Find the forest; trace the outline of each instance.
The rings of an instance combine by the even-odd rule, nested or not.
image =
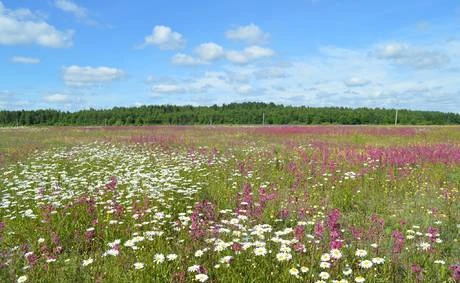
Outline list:
[[[4,110],[0,111],[0,126],[33,126],[38,125],[49,126],[53,125],[60,126],[66,126],[113,125],[117,126],[128,125],[154,125],[159,124],[168,125],[233,124],[333,124],[353,125],[364,124],[383,125],[394,124],[396,109],[374,108],[315,107],[297,106],[288,106],[271,103],[247,102],[207,106],[152,105],[136,107],[116,107],[109,109],[90,109],[73,112],[48,109],[42,110],[26,110],[10,111]],[[398,110],[398,124],[411,125],[439,125],[460,124],[460,114],[430,111]]]

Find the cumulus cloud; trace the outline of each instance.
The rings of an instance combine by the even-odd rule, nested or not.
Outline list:
[[[53,94],[47,95],[43,97],[43,101],[50,103],[68,103],[72,101],[71,96],[65,94],[55,93],[57,94]]]
[[[91,19],[86,8],[70,0],[55,0],[54,5],[59,9],[67,13],[71,14],[75,17],[81,22],[88,25],[98,25],[98,24],[95,20]]]
[[[176,50],[185,47],[186,41],[180,33],[173,31],[170,27],[162,25],[158,25],[153,28],[152,33],[144,38],[144,42],[142,46],[152,45],[156,45],[163,50]]]
[[[73,2],[69,0],[57,0],[54,2],[55,6],[65,12],[72,13],[75,17],[79,18],[83,18],[87,17],[87,11],[84,7],[80,6]]]
[[[232,91],[232,87],[227,80],[225,72],[214,72],[206,72],[202,75],[190,77],[178,78],[175,80],[169,78],[155,79],[151,88],[153,96],[157,97],[162,94],[201,94],[209,92],[213,89],[227,92],[228,90]]]
[[[11,58],[11,62],[15,63],[24,64],[36,64],[40,63],[40,59],[36,58],[20,56],[15,56]]]
[[[62,47],[69,47],[73,45],[73,38],[74,32],[71,30],[62,31],[47,23],[37,15],[28,9],[18,9],[14,10],[8,9],[0,1],[0,44],[7,45],[30,44],[36,44],[44,46],[57,48]]]
[[[240,26],[233,29],[228,30],[225,34],[228,39],[239,41],[242,41],[248,44],[263,44],[267,42],[269,37],[269,34],[265,32],[256,25],[252,23],[245,26]]]
[[[288,76],[286,72],[283,68],[275,67],[265,67],[267,68],[262,68],[254,72],[254,76],[258,79],[268,79],[285,78]]]
[[[353,76],[344,81],[344,84],[349,87],[359,87],[367,85],[371,82],[370,81],[365,79],[361,77],[355,76]]]
[[[173,56],[171,62],[177,65],[196,65],[207,64],[224,57],[232,63],[242,65],[250,63],[252,61],[262,58],[274,56],[275,52],[271,49],[255,45],[249,46],[242,50],[241,51],[233,50],[226,51],[222,46],[212,42],[208,42],[199,45],[194,51],[196,55],[196,57],[182,53],[179,53]]]
[[[7,90],[0,90],[0,109],[14,110],[27,108],[32,105],[31,101],[26,99],[22,99],[20,95],[18,93]]]
[[[225,52],[223,47],[215,43],[211,42],[207,42],[207,43],[200,44],[195,50],[195,52],[199,57],[200,58],[205,61],[213,61],[220,58],[224,56]]]
[[[253,90],[252,86],[248,84],[244,84],[237,86],[235,89],[236,92],[240,94],[247,94],[252,92]]]
[[[237,69],[233,68],[229,69],[231,70],[226,70],[225,73],[225,80],[229,82],[230,83],[240,83],[244,82],[247,83],[251,78],[253,74],[254,70],[251,69],[246,66],[240,66],[244,68],[240,68]]]
[[[170,83],[168,84],[157,84],[152,86],[152,92],[155,94],[174,94],[181,93],[185,92],[185,89],[181,86],[176,84]]]
[[[224,48],[216,43],[211,42],[207,42],[199,45],[194,51],[196,55],[196,57],[182,53],[178,53],[172,57],[171,62],[176,65],[185,65],[189,66],[207,64],[211,63],[211,62],[223,57],[225,54]]]
[[[343,48],[335,46],[321,47],[316,55],[294,58],[283,64],[276,64],[268,62],[260,62],[260,64],[229,64],[221,66],[222,70],[208,71],[203,74],[194,73],[191,77],[174,78],[169,80],[159,79],[153,84],[173,84],[174,88],[156,87],[166,93],[180,93],[180,96],[156,95],[166,103],[183,103],[183,101],[193,101],[206,104],[235,102],[242,99],[274,102],[285,104],[320,106],[377,107],[394,107],[414,109],[428,109],[458,112],[459,99],[458,70],[451,71],[446,67],[441,74],[437,69],[415,69],[403,70],[394,67],[395,62],[388,58],[400,56],[398,47],[389,48],[383,53],[387,58],[379,57],[374,53],[377,45],[371,45],[366,47],[356,48]],[[431,45],[416,46],[417,49],[438,51],[451,57],[452,65],[456,65],[460,56],[459,41],[442,41]],[[254,49],[238,51],[246,58],[238,62],[249,62],[249,58],[258,57],[254,54],[274,55],[270,52],[258,52]]]
[[[408,69],[395,68],[396,59],[409,57],[407,49],[438,52],[449,57],[451,66],[457,66],[460,58],[460,42],[456,40],[447,41],[443,40],[424,45],[403,45],[388,46],[377,55],[377,47],[382,47],[386,44],[378,44],[355,48],[344,48],[337,46],[322,46],[315,55],[293,58],[279,65],[267,60],[254,64],[247,64],[258,58],[267,58],[275,54],[269,49],[258,46],[254,48],[249,47],[240,51],[224,51],[226,59],[237,64],[223,64],[219,69],[201,74],[194,72],[190,77],[160,78],[150,82],[156,98],[165,103],[174,103],[195,102],[200,104],[227,103],[244,100],[268,101],[285,104],[321,106],[374,107],[424,109],[459,112],[460,89],[458,85],[458,71],[445,68],[441,72],[437,69],[416,67],[410,64]],[[197,54],[193,54],[193,60],[202,60]],[[167,93],[176,93],[181,95],[174,96]]]
[[[125,75],[124,71],[120,69],[103,66],[97,67],[83,66],[72,65],[63,68],[63,78],[66,85],[73,86],[89,86],[97,84],[110,82],[121,78]]]
[[[377,48],[376,53],[377,57],[384,58],[397,59],[407,57],[409,54],[410,49],[408,45],[404,44],[396,43],[392,43],[388,44],[382,45]]]
[[[429,109],[458,112],[459,98],[455,96],[460,90],[457,81],[458,71],[451,71],[446,67],[441,74],[437,69],[416,69],[402,70],[393,67],[395,63],[392,59],[376,57],[374,53],[376,44],[367,47],[357,48],[343,48],[335,46],[329,46],[321,47],[318,54],[311,56],[292,59],[287,66],[280,66],[259,64],[227,66],[227,71],[237,74],[251,74],[247,82],[233,82],[233,87],[231,91],[215,89],[213,93],[228,93],[222,99],[225,103],[239,99],[238,85],[250,84],[254,91],[244,96],[258,94],[260,99],[279,103],[318,106],[379,107],[395,107],[415,109]],[[445,54],[451,58],[452,65],[457,65],[460,43],[440,41],[429,45],[413,46],[419,49],[437,51]],[[385,56],[398,56],[399,49],[386,49]],[[288,75],[279,80],[259,78],[274,76],[283,77],[283,73]]]
[[[226,58],[233,63],[238,64],[246,64],[254,60],[255,60],[266,57],[270,57],[274,55],[275,54],[273,50],[255,45],[247,47],[242,51],[228,51],[226,54]]]
[[[424,48],[412,46],[407,44],[401,43],[390,43],[388,44],[380,45],[372,52],[377,58],[390,60],[397,64],[404,65],[417,69],[428,69],[439,68],[446,65],[450,60],[448,56],[440,51],[434,50],[429,50]]]
[[[214,71],[208,71],[203,74],[199,76],[197,76],[184,80],[185,87],[187,88],[188,92],[193,93],[201,93],[208,92],[214,89],[214,90],[225,91],[229,89],[229,85],[228,83],[226,74],[224,72]]]
[[[189,55],[182,53],[178,53],[172,57],[171,62],[176,65],[189,65],[187,66],[197,65],[206,64],[206,62],[197,58],[195,58]]]

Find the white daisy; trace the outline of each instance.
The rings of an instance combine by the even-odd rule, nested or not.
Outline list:
[[[289,269],[289,273],[294,276],[297,277],[299,277],[299,271],[298,269],[293,267],[294,268]]]
[[[330,274],[326,272],[321,272],[320,274],[319,272],[319,277],[324,280],[326,280],[330,278]]]
[[[335,259],[340,259],[342,256],[342,254],[340,250],[336,249],[332,249],[330,252],[330,256]]]
[[[254,249],[254,254],[257,256],[265,256],[267,252],[266,248],[264,247],[258,247]]]
[[[321,256],[321,261],[325,262],[323,261],[329,261],[330,259],[330,255],[326,253]]]
[[[133,265],[136,270],[143,269],[144,267],[144,263],[138,262],[134,263]]]
[[[360,262],[359,265],[361,267],[367,269],[371,268],[373,265],[372,261],[368,260],[364,260]]]
[[[86,260],[84,260],[83,259],[82,266],[87,266],[93,263],[95,261],[91,258],[90,258]]]
[[[172,261],[176,259],[177,259],[178,256],[175,254],[168,254],[166,257],[166,258],[168,261]]]
[[[164,254],[158,253],[154,255],[154,263],[159,264],[163,263],[165,260],[165,256],[163,255]]]
[[[355,255],[359,257],[363,257],[367,256],[367,251],[365,250],[358,249],[357,251],[356,249]]]
[[[209,277],[207,276],[209,275],[203,274],[198,274],[196,275],[195,276],[195,280],[200,281],[198,282],[203,282],[207,281]]]

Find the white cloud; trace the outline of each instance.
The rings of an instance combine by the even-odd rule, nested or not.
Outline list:
[[[253,70],[247,66],[241,66],[240,68],[234,69],[236,68],[231,68],[225,72],[225,78],[228,82],[233,83],[237,82],[239,83],[246,82],[250,81],[251,77],[253,74]]]
[[[193,65],[197,65],[206,64],[204,61],[186,54],[181,53],[177,53],[177,54],[173,56],[171,62],[176,65],[189,65],[189,66]]]
[[[228,83],[226,74],[222,72],[214,71],[206,71],[203,75],[199,76],[186,80],[184,85],[190,93],[202,93],[207,92],[213,89],[219,90],[221,91],[225,91],[230,89],[230,85]]]
[[[221,72],[206,72],[199,76],[190,77],[186,78],[179,78],[175,80],[169,79],[171,78],[156,79],[153,83],[151,90],[152,90],[153,96],[157,97],[162,94],[201,94],[206,93],[214,89],[225,92],[233,90],[233,86],[228,81],[225,73]]]
[[[65,83],[70,86],[89,86],[100,83],[104,83],[116,80],[122,78],[125,74],[123,70],[115,68],[107,67],[103,66],[97,67],[84,66],[84,67],[73,65],[72,66],[64,67],[63,70],[63,78]]]
[[[173,94],[182,93],[186,90],[184,88],[179,85],[171,83],[167,84],[157,84],[152,86],[152,92],[155,94]]]
[[[220,66],[221,70],[208,71],[202,74],[194,74],[190,77],[182,77],[156,80],[154,83],[174,86],[156,88],[164,93],[181,93],[180,96],[159,95],[155,96],[164,103],[177,103],[194,102],[200,104],[219,104],[245,100],[250,101],[261,101],[295,105],[365,107],[395,107],[413,109],[422,109],[459,112],[460,98],[460,88],[458,84],[458,68],[445,68],[441,70],[429,68],[395,68],[395,61],[405,47],[398,46],[388,47],[380,57],[375,54],[376,47],[385,46],[376,44],[359,48],[344,48],[333,46],[321,46],[315,55],[294,58],[279,64],[264,61],[257,64],[243,64],[255,59],[248,58],[265,58],[273,55],[274,51],[259,50],[260,47],[239,51],[227,51],[225,56],[239,55],[241,60],[232,59],[241,64],[227,64]],[[435,51],[450,57],[450,66],[460,66],[460,40],[441,40],[430,44],[420,45],[406,45],[415,50]]]
[[[36,44],[48,47],[52,47],[56,48],[61,47],[69,47],[73,45],[73,36],[74,32],[72,30],[60,31],[53,26],[47,23],[42,19],[27,9],[20,9],[12,10],[5,8],[2,2],[0,2],[0,44],[8,45],[27,44]]]
[[[8,90],[0,90],[0,109],[13,110],[24,109],[29,108],[32,104],[30,100],[26,99],[19,98],[24,96],[19,94]]]
[[[370,81],[365,79],[361,77],[355,76],[353,76],[344,81],[344,84],[349,87],[359,87],[364,86],[370,83]]]
[[[65,12],[72,13],[75,17],[79,18],[83,18],[87,17],[87,12],[85,8],[81,6],[80,6],[73,2],[69,0],[56,0],[55,2],[55,6]]]
[[[20,56],[15,56],[11,58],[11,62],[15,63],[26,64],[36,64],[40,63],[40,59],[36,58]]]
[[[225,54],[224,48],[221,46],[212,42],[209,42],[198,45],[194,50],[198,57],[194,57],[183,53],[178,53],[172,57],[171,62],[176,65],[186,65],[190,66],[195,65],[209,64],[209,63],[218,59],[224,56]]]
[[[213,84],[207,97],[214,103],[227,103],[241,99],[241,93],[247,99],[299,105],[324,106],[375,107],[396,107],[414,109],[426,109],[459,112],[460,98],[460,89],[457,82],[458,71],[446,69],[441,73],[437,70],[429,69],[416,69],[402,70],[395,68],[393,60],[383,60],[375,56],[369,56],[374,50],[376,46],[370,46],[366,48],[341,48],[332,46],[320,47],[318,55],[293,59],[287,64],[282,66],[259,64],[225,66],[226,70],[222,78],[223,84]],[[443,41],[432,45],[416,46],[417,49],[434,50],[444,53],[452,59],[452,65],[458,65],[460,41],[450,42]],[[283,77],[279,80],[267,79],[262,79],[266,73],[268,77]],[[231,80],[230,77],[245,77],[244,81]],[[394,54],[392,50],[388,50],[388,54]]]
[[[235,88],[235,91],[240,94],[247,94],[252,92],[253,90],[252,86],[248,84],[242,84],[244,85],[240,85]]]
[[[150,45],[154,45],[158,46],[161,50],[173,50],[180,49],[185,47],[186,42],[183,36],[179,33],[173,31],[170,27],[161,25],[156,25],[153,29],[152,33],[144,38],[144,42],[142,46]]]
[[[286,72],[283,68],[277,67],[267,67],[258,70],[254,72],[254,76],[258,79],[269,79],[284,78],[288,76]]]
[[[398,58],[405,57],[409,48],[407,45],[403,44],[395,43],[391,43],[393,44],[387,44],[379,46],[376,51],[376,55],[381,58]]]
[[[221,46],[215,43],[211,42],[207,42],[207,43],[200,44],[195,50],[195,52],[202,60],[207,61],[213,61],[222,57],[225,55],[224,48]]]
[[[71,97],[69,95],[65,94],[55,93],[57,94],[53,94],[42,97],[45,102],[54,103],[67,103],[72,101]]]
[[[79,21],[85,24],[90,25],[99,25],[95,20],[91,19],[86,8],[77,4],[71,0],[55,0],[54,3],[57,8],[67,13],[69,13],[76,17]]]
[[[240,26],[234,29],[229,30],[225,32],[226,37],[232,40],[243,41],[249,44],[263,44],[267,42],[269,37],[269,34],[260,29],[257,25],[252,23],[245,26]]]
[[[275,54],[273,50],[255,45],[247,47],[242,51],[228,51],[226,54],[227,59],[233,63],[238,64],[246,64],[254,60],[266,57],[270,57],[274,55]]]
[[[425,48],[417,47],[412,46],[404,43],[389,43],[378,46],[372,53],[378,58],[383,59],[387,59],[397,64],[404,65],[417,69],[429,69],[438,68],[446,65],[450,60],[448,56],[442,52],[437,50],[430,50]]]
[[[427,109],[458,112],[458,102],[460,98],[454,96],[460,90],[456,82],[457,73],[446,70],[440,75],[439,71],[427,68],[419,69],[402,70],[395,68],[393,60],[368,55],[375,55],[375,46],[358,49],[348,49],[330,46],[320,48],[320,55],[295,59],[287,70],[289,76],[275,83],[266,81],[265,86],[269,84],[278,87],[283,87],[282,92],[272,88],[266,97],[277,97],[277,102],[293,104],[305,104],[315,106],[382,107],[396,107],[414,109]],[[417,49],[430,50],[437,50],[444,53],[450,57],[455,59],[455,44],[445,43],[440,42],[432,45],[418,46],[413,47]],[[402,48],[397,46],[387,48],[383,54],[388,57],[398,57]]]

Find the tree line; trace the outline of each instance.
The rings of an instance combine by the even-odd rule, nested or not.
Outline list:
[[[318,107],[294,106],[288,106],[271,103],[247,102],[208,106],[151,105],[136,107],[116,107],[109,109],[90,109],[73,112],[54,110],[50,109],[44,110],[38,110],[0,111],[0,126],[20,126],[43,125],[49,126],[53,125],[60,126],[73,125],[77,126],[94,125],[154,125],[158,124],[171,125],[218,124],[341,124],[349,125],[366,124],[393,124],[395,119],[395,109],[373,108]],[[460,114],[428,111],[398,110],[398,124],[413,125],[437,125],[460,124]]]

